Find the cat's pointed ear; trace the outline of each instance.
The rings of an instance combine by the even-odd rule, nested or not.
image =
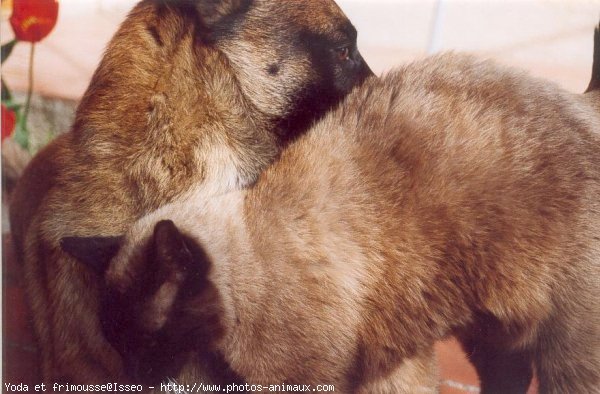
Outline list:
[[[141,312],[143,317],[141,321],[146,332],[156,332],[163,328],[170,318],[174,307],[180,298],[181,291],[185,289],[186,282],[189,272],[189,267],[194,266],[194,257],[186,242],[185,237],[171,220],[163,220],[156,223],[150,243],[147,268],[153,272],[153,276],[145,276],[147,283],[143,283],[143,287],[156,289],[155,293],[151,294],[148,300],[144,302]]]
[[[155,259],[154,264],[159,268],[170,270],[183,270],[183,267],[189,265],[193,259],[192,255],[186,244],[184,237],[174,223],[170,220],[162,220],[155,224],[153,239],[153,247]]]
[[[195,240],[180,231],[180,229],[170,220],[163,220],[156,223],[152,239],[152,260],[149,265],[153,270],[160,274],[154,275],[154,279],[161,278],[164,276],[164,280],[177,277],[182,281],[183,291],[187,294],[194,294],[202,290],[208,279],[208,274],[211,265],[210,260],[202,246]]]
[[[124,236],[111,236],[109,237],[66,237],[61,239],[60,244],[63,251],[64,251],[99,274],[104,274],[107,269],[111,259],[118,253]]]

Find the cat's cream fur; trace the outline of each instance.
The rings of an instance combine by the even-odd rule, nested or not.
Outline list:
[[[525,392],[535,368],[542,393],[598,393],[600,384],[600,121],[595,94],[575,95],[517,71],[466,56],[449,54],[419,61],[379,79],[371,79],[285,151],[251,189],[222,195],[210,200],[190,196],[162,208],[138,222],[125,237],[124,245],[105,273],[108,287],[123,295],[136,286],[145,286],[139,275],[148,270],[149,259],[171,274],[156,293],[150,294],[140,310],[156,319],[142,328],[152,335],[164,334],[179,318],[196,323],[204,344],[198,350],[214,349],[247,382],[269,384],[281,382],[336,385],[336,392],[410,393],[435,390],[433,342],[453,334],[461,339],[481,375],[483,392]],[[201,265],[208,281],[192,295],[176,298],[187,287],[186,275]],[[182,269],[180,260],[169,255],[189,254],[193,268]],[[108,303],[109,312],[126,306]],[[119,335],[131,335],[125,325]],[[166,286],[174,293],[164,297]],[[206,252],[204,260],[195,250]]]

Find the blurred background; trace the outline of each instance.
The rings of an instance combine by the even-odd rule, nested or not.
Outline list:
[[[432,52],[447,50],[469,51],[529,70],[534,74],[549,79],[574,92],[582,91],[587,83],[592,60],[592,32],[600,17],[600,0],[339,0],[338,3],[351,19],[359,31],[359,46],[365,58],[377,73]],[[36,91],[41,94],[76,100],[81,96],[107,42],[136,0],[61,0],[58,22],[53,32],[43,41],[39,43],[36,56]],[[3,66],[2,73],[14,90],[26,90],[28,48],[24,45],[16,47],[12,56]],[[3,43],[9,40],[13,33],[6,21],[6,12],[2,20],[1,34]]]
[[[585,91],[591,72],[594,27],[600,19],[600,0],[337,0],[359,31],[359,48],[372,69],[379,74],[393,67],[436,52],[448,50],[466,51],[526,70],[533,75],[546,79],[576,93]],[[136,0],[60,0],[58,20],[50,34],[36,45],[33,75],[34,80],[30,116],[28,121],[29,141],[27,149],[23,149],[12,136],[3,134],[2,153],[4,196],[12,178],[16,177],[34,153],[57,134],[68,130],[77,104],[85,89],[108,41]],[[5,248],[3,263],[3,294],[4,312],[3,337],[4,381],[35,383],[38,379],[34,343],[31,336],[17,267],[10,255],[10,248]],[[449,341],[437,345],[443,381],[442,392],[446,394],[478,392],[476,375],[455,342]],[[24,103],[29,85],[29,66],[30,44],[18,43],[2,66],[2,78],[13,94],[15,102]],[[0,33],[2,45],[13,39],[14,33],[8,21],[12,7],[12,0],[2,0],[2,15]],[[10,246],[9,228],[3,208],[3,246]]]

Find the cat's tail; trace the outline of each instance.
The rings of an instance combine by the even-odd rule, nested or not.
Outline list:
[[[586,93],[596,90],[600,90],[600,22],[595,31],[594,38],[593,61],[592,70],[592,74],[590,82],[586,91]]]

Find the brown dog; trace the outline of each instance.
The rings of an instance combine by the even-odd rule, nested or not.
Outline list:
[[[23,262],[36,333],[43,358],[43,373],[46,380],[65,379],[73,383],[102,383],[122,376],[121,360],[101,335],[97,314],[97,278],[87,269],[76,264],[59,248],[59,240],[66,235],[120,234],[138,218],[200,183],[206,197],[252,184],[261,170],[277,156],[282,146],[297,135],[371,73],[356,48],[356,31],[333,0],[222,0],[189,0],[175,1],[145,0],[135,7],[112,40],[79,107],[72,132],[60,137],[33,159],[20,182],[11,203],[11,223],[18,254]]]
[[[435,389],[429,370],[434,342],[454,333],[462,339],[481,375],[483,392],[525,393],[535,367],[542,393],[594,393],[600,389],[600,113],[594,109],[596,95],[573,96],[548,83],[492,64],[457,55],[445,55],[414,63],[379,80],[372,78],[283,153],[250,190],[233,192],[207,201],[202,194],[171,203],[139,221],[124,237],[105,240],[112,255],[122,245],[107,269],[103,325],[108,338],[124,354],[134,355],[138,369],[159,376],[169,373],[162,355],[172,358],[179,348],[217,349],[235,372],[252,384],[334,384],[337,392],[365,392],[412,393]],[[110,259],[91,258],[85,250],[102,239],[66,238],[62,245],[81,260],[106,267]]]

